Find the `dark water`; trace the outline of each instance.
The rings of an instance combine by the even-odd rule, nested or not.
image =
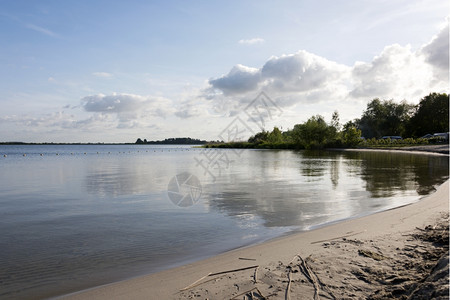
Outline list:
[[[0,298],[8,299],[45,298],[164,269],[210,256],[233,248],[255,243],[296,230],[307,230],[327,223],[388,209],[417,201],[448,178],[449,157],[380,152],[307,152],[259,150],[201,149],[179,146],[94,145],[72,146],[0,146]],[[191,201],[192,206],[180,207],[172,203],[174,192]],[[190,176],[190,186],[180,184]],[[174,191],[174,183],[178,182],[180,190]]]

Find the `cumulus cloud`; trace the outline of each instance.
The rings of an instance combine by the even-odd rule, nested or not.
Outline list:
[[[208,82],[216,89],[220,89],[224,94],[230,94],[228,95],[243,93],[257,89],[261,79],[260,70],[254,68],[248,67],[238,64],[231,69],[229,73],[220,77],[216,79],[212,79]]]
[[[242,39],[237,42],[240,44],[249,45],[253,45],[256,44],[263,43],[265,40],[261,38],[254,38],[250,39]]]
[[[81,100],[83,109],[88,112],[97,112],[107,114],[113,113],[124,116],[131,115],[134,113],[141,113],[147,115],[165,117],[174,110],[171,107],[171,102],[167,99],[160,97],[148,97],[132,94],[120,94],[114,93],[111,95],[106,95],[100,94],[88,96],[85,97]]]
[[[238,106],[232,104],[220,96],[235,96],[237,102],[241,105],[247,103],[253,99],[258,90],[263,89],[272,95],[276,95],[281,101],[283,105],[289,106],[305,99],[319,90],[339,89],[336,85],[343,85],[343,81],[348,80],[351,68],[331,61],[306,51],[300,51],[294,54],[271,57],[260,69],[252,68],[241,65],[237,65],[231,69],[229,73],[220,77],[209,81],[210,89],[205,90],[205,97],[208,99],[214,99],[219,101],[230,109],[235,110]],[[292,94],[296,97],[291,97],[287,94]],[[300,95],[304,97],[297,97]]]
[[[434,36],[430,42],[421,49],[421,54],[425,56],[426,61],[433,66],[436,77],[448,81],[449,79],[449,26],[448,21],[446,25],[436,36]]]
[[[424,57],[412,51],[409,46],[403,47],[399,45],[392,45],[385,48],[380,55],[375,57],[371,63],[356,63],[353,69],[353,79],[355,83],[354,89],[349,94],[354,97],[387,97],[394,98],[409,95],[420,95],[426,93],[426,90],[430,88],[430,78],[432,78],[432,68],[424,61]]]
[[[245,104],[262,90],[266,91],[281,107],[287,107],[299,104],[325,102],[340,104],[379,97],[389,99],[416,101],[430,92],[448,92],[449,50],[448,23],[430,42],[419,49],[414,50],[408,45],[404,46],[396,44],[387,46],[369,62],[357,62],[352,66],[343,65],[306,51],[302,50],[292,54],[271,57],[259,68],[253,68],[242,65],[235,65],[228,74],[209,80],[209,87],[204,90],[204,98],[213,101],[215,106],[223,110],[229,109],[230,114],[243,108]]]
[[[182,119],[185,119],[200,116],[202,113],[202,108],[203,107],[199,106],[198,99],[190,99],[192,100],[183,101],[175,113],[176,116]]]
[[[119,113],[126,112],[135,111],[142,108],[146,105],[146,99],[142,96],[130,94],[117,94],[107,95],[99,94],[97,95],[86,96],[82,99],[83,107],[86,111],[91,112],[114,113]]]
[[[132,94],[122,94],[115,93],[108,95],[98,94],[84,97],[81,101],[82,108],[87,112],[96,113],[102,115],[111,115],[117,118],[119,122],[116,128],[130,128],[145,127],[156,118],[164,118],[171,115],[175,112],[171,101],[162,97],[158,97],[144,96]]]
[[[301,51],[290,55],[284,55],[280,57],[273,57],[266,62],[261,71],[262,78],[267,81],[265,84],[268,89],[275,90],[282,92],[292,92],[290,91],[303,92],[312,91],[326,86],[342,79],[347,76],[349,68],[308,52],[306,51]]]

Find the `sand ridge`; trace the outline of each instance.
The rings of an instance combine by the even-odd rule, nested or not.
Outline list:
[[[387,234],[376,239],[341,238],[323,243],[317,252],[305,257],[298,254],[289,262],[273,262],[262,267],[258,266],[245,270],[239,270],[215,276],[211,280],[209,277],[186,288],[179,294],[179,299],[324,299],[405,299],[409,297],[413,299],[445,298],[449,294],[448,283],[448,213],[443,213],[436,221],[436,225],[429,225],[424,228],[418,228],[408,233]]]

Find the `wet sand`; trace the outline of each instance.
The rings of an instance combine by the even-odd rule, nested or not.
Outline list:
[[[448,244],[449,180],[431,195],[416,203],[365,217],[349,220],[310,231],[290,235],[272,240],[261,244],[228,252],[202,261],[158,273],[132,279],[64,296],[64,299],[262,299],[334,299],[367,298],[375,299],[392,298],[404,299],[408,297],[418,299],[430,297],[448,299]]]

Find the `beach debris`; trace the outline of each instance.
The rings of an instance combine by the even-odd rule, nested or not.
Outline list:
[[[229,273],[240,271],[256,268],[260,267],[257,265],[252,265],[254,266],[245,267],[231,270],[218,272],[215,273],[211,273],[207,276],[212,276],[224,274]]]
[[[237,259],[242,260],[247,260],[252,261],[256,261],[256,259],[252,258],[246,258],[240,257]]]
[[[213,276],[226,274],[235,272],[247,270],[260,267],[258,265],[254,265],[254,266],[245,267],[236,269],[212,273],[211,272],[201,278],[197,280],[193,283],[182,289],[180,289],[180,293],[181,291],[185,291],[199,285],[213,280],[218,278],[215,278],[205,281],[202,282],[205,278]]]
[[[253,280],[254,280],[254,284],[258,283],[257,282],[257,272],[259,268],[260,267],[256,267],[254,271]]]
[[[358,232],[355,233],[351,232],[348,233],[348,234],[340,236],[327,239],[323,240],[322,240],[311,242],[311,244],[314,244],[327,242],[335,240],[352,236],[366,232],[366,230]]]
[[[332,299],[336,299],[336,298],[330,289],[322,282],[317,274],[312,270],[307,261],[311,259],[311,255],[304,260],[301,255],[297,254],[288,264],[288,288],[290,285],[291,278],[291,273],[296,273],[300,271],[313,286],[314,288],[314,295],[313,300],[320,300],[320,292],[321,290],[327,293]],[[289,299],[289,295],[290,291],[286,290],[286,299]],[[297,262],[294,261],[297,260]]]
[[[256,287],[255,287],[251,289],[235,296],[229,300],[233,300],[236,299],[241,296],[244,296],[244,299],[267,299],[267,298],[263,296],[260,290]]]
[[[297,255],[301,262],[300,266],[300,270],[314,286],[314,300],[318,300],[320,299],[319,294],[320,289],[317,276],[310,268],[304,259],[299,255]]]
[[[373,252],[369,250],[359,249],[358,252],[359,255],[371,258],[375,260],[380,261],[388,258],[386,257],[381,254]]]
[[[191,284],[180,290],[180,291],[184,291],[194,287],[202,283],[199,282],[201,281],[207,277],[210,276],[211,273],[210,273],[206,275],[197,280]]]
[[[286,288],[285,299],[291,300],[290,295],[290,288],[292,280],[291,277],[291,268],[289,268],[288,275],[288,283]]]

